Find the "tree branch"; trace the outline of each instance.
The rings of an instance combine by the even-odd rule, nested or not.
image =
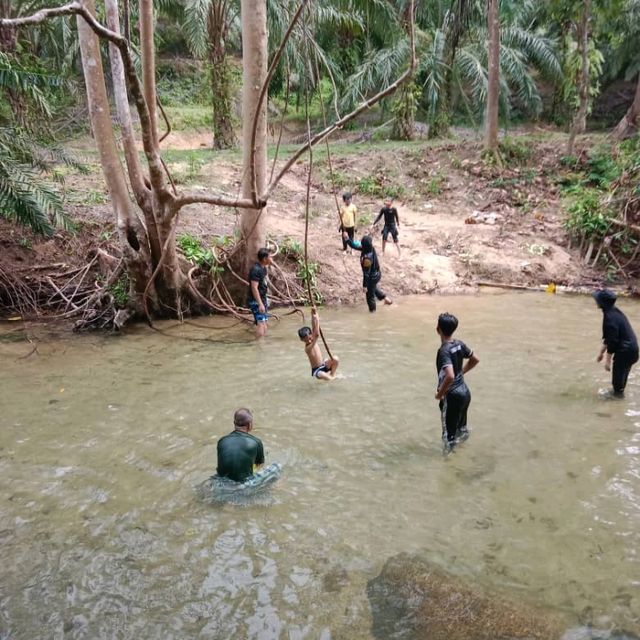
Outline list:
[[[142,130],[142,140],[145,153],[149,166],[151,183],[158,195],[163,198],[168,199],[172,197],[164,182],[161,160],[158,148],[153,143],[153,128],[148,107],[131,56],[128,42],[123,36],[108,29],[94,18],[80,2],[72,2],[64,6],[41,10],[30,16],[12,19],[0,19],[0,26],[23,26],[42,23],[45,19],[69,15],[80,15],[97,35],[113,43],[120,50],[129,88],[135,100]]]
[[[416,67],[415,40],[415,0],[410,1],[410,17],[409,32],[411,56],[410,66],[399,78],[386,88],[362,104],[350,113],[330,125],[310,139],[295,152],[275,178],[271,181],[266,190],[259,200],[266,202],[269,198],[280,181],[302,155],[312,147],[326,139],[329,135],[349,122],[387,96],[393,93],[400,85],[411,77]]]
[[[227,207],[246,209],[254,209],[256,206],[252,199],[232,198],[224,196],[216,195],[200,194],[191,192],[183,194],[175,198],[171,206],[177,210],[185,206],[191,204],[201,203]],[[260,203],[259,209],[265,207],[267,203]]]

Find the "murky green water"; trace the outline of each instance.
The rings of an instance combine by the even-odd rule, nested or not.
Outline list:
[[[329,385],[313,381],[297,335],[298,319],[289,317],[275,326],[267,340],[255,345],[247,329],[214,330],[166,325],[171,337],[141,327],[120,337],[74,336],[38,344],[38,352],[23,360],[31,345],[0,340],[1,373],[0,456],[0,636],[13,638],[224,638],[353,639],[373,637],[365,582],[377,575],[388,557],[403,551],[416,552],[470,582],[565,616],[569,626],[587,617],[602,624],[637,630],[640,625],[640,378],[633,373],[625,402],[604,401],[597,390],[608,385],[608,374],[596,363],[601,315],[590,299],[558,296],[499,294],[472,297],[411,299],[371,316],[362,308],[323,312],[324,328],[333,350],[341,357],[341,379]],[[284,476],[270,493],[248,506],[214,506],[197,501],[192,487],[215,471],[216,438],[230,431],[232,411],[241,405],[251,407],[269,460],[284,463]],[[459,336],[475,349],[482,363],[467,376],[473,397],[470,413],[471,439],[449,458],[442,458],[435,389],[436,316],[445,309],[460,316]],[[623,300],[622,307],[639,329],[640,306]]]

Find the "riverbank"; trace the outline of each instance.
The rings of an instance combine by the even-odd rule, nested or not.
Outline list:
[[[585,266],[578,251],[572,248],[563,226],[562,183],[570,170],[562,167],[563,135],[551,132],[539,131],[509,138],[504,169],[484,164],[480,159],[481,145],[474,133],[460,132],[454,140],[436,141],[420,140],[408,143],[362,141],[362,133],[348,132],[332,144],[330,163],[323,146],[315,151],[309,208],[309,253],[320,298],[329,305],[352,304],[362,300],[358,257],[342,252],[334,194],[351,191],[359,213],[358,234],[373,233],[382,262],[384,288],[391,295],[470,292],[482,282],[539,287],[551,282],[572,287],[595,286],[604,276]],[[64,301],[57,278],[94,262],[96,279],[100,277],[99,263],[117,252],[113,217],[100,169],[88,139],[73,144],[92,170],[86,175],[68,174],[65,180],[67,208],[77,227],[76,233],[58,232],[48,240],[5,222],[0,223],[0,284],[4,285],[1,314],[9,317],[21,311],[15,300],[31,288],[38,313],[48,315],[47,301],[60,306]],[[209,133],[180,133],[165,150],[165,159],[176,184],[191,190],[206,189],[238,194],[242,163],[238,151],[214,152],[207,148]],[[306,159],[296,164],[275,192],[267,210],[269,240],[289,255],[285,267],[296,271],[295,255],[301,256],[304,238],[308,163]],[[178,230],[208,246],[233,238],[238,215],[236,210],[194,204],[182,212]],[[391,242],[382,258],[380,243],[381,225],[371,228],[386,194],[393,194],[400,218],[400,257]],[[5,284],[10,273],[19,278],[26,291]],[[282,147],[279,162],[287,157],[292,145]]]

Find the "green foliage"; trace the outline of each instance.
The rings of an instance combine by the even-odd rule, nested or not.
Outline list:
[[[61,175],[54,172],[56,162],[63,162],[81,171],[86,171],[85,167],[62,150],[55,147],[43,147],[35,144],[27,133],[17,128],[0,128],[0,216],[12,221],[31,227],[35,232],[45,235],[52,235],[56,227],[72,230],[73,224],[64,211],[63,200],[57,187],[44,177],[52,175],[61,181]]]
[[[282,242],[280,246],[281,251],[284,256],[292,258],[298,260],[303,258],[303,248],[301,243],[290,236],[286,236]]]
[[[499,142],[499,148],[502,158],[508,163],[522,165],[527,163],[532,158],[533,152],[533,147],[529,141],[523,139],[511,138],[506,137]]]
[[[52,114],[51,93],[54,89],[60,88],[63,82],[59,75],[48,73],[38,61],[26,56],[21,60],[15,55],[11,56],[0,51],[0,93],[13,94],[13,100],[22,104],[19,124],[26,125],[31,118],[28,118],[30,107],[36,115],[50,118]]]
[[[314,261],[309,261],[305,264],[304,260],[300,260],[298,263],[298,267],[297,276],[306,288],[308,282],[315,303],[320,304],[323,302],[323,298],[318,288],[318,275],[321,270],[320,265]]]
[[[323,298],[318,289],[318,283],[317,278],[321,268],[317,262],[313,261],[304,262],[304,249],[301,243],[290,236],[286,236],[280,244],[280,250],[282,255],[293,260],[297,263],[297,271],[296,275],[306,289],[308,281],[315,303],[319,304],[323,302]]]
[[[394,184],[390,182],[387,176],[381,173],[376,173],[378,174],[365,176],[358,180],[356,187],[358,193],[379,198],[383,198],[387,196],[394,198],[402,196],[406,189],[400,184]]]
[[[179,248],[183,253],[186,259],[190,261],[194,266],[198,266],[206,269],[210,269],[216,266],[216,260],[212,249],[206,248],[200,240],[191,234],[184,233],[177,236],[177,244]]]
[[[443,191],[445,180],[445,178],[442,174],[438,173],[435,175],[430,177],[427,181],[424,187],[424,192],[430,195],[435,196],[440,195]]]
[[[159,99],[164,107],[180,107],[201,105],[205,106],[211,104],[211,89],[208,80],[209,69],[205,72],[202,65],[192,61],[172,60],[159,62],[157,68],[157,87]]]
[[[610,147],[599,147],[589,155],[587,162],[586,178],[588,183],[601,189],[605,189],[609,184],[620,176],[622,168],[619,162],[612,156]]]
[[[128,305],[129,299],[129,293],[131,284],[128,276],[125,272],[112,284],[108,287],[108,290],[113,297],[115,304],[118,308],[124,308]]]
[[[601,204],[601,195],[598,190],[576,186],[570,192],[572,202],[567,209],[568,216],[565,222],[565,227],[568,231],[573,232],[588,238],[603,238],[609,227],[611,215]]]
[[[562,90],[565,102],[570,105],[573,109],[577,109],[580,101],[579,94],[579,88],[580,84],[579,79],[582,72],[582,59],[580,50],[575,43],[571,42],[567,47],[569,52],[565,60],[564,79]],[[589,66],[589,77],[590,81],[589,90],[589,100],[588,113],[590,113],[593,99],[599,95],[600,91],[600,77],[603,71],[604,61],[604,57],[593,40],[590,40],[588,52]]]
[[[187,104],[182,106],[171,106],[164,108],[174,131],[197,130],[211,130],[213,125],[213,113],[211,107],[195,106]]]

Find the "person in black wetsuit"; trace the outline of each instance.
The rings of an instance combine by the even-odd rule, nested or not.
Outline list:
[[[456,443],[463,441],[468,437],[467,422],[467,412],[471,399],[471,395],[463,376],[479,363],[479,359],[465,343],[451,337],[459,325],[456,317],[448,313],[443,313],[438,317],[437,330],[442,343],[437,353],[436,364],[438,376],[438,385],[435,397],[439,402],[442,421],[442,435],[445,453],[450,452]]]
[[[234,431],[219,440],[217,446],[217,475],[238,482],[244,482],[254,474],[254,466],[264,465],[265,459],[262,441],[249,433],[253,428],[253,417],[251,411],[243,408],[236,411],[234,415]]]
[[[384,215],[384,224],[382,232],[382,254],[384,257],[385,249],[389,234],[391,235],[398,252],[398,258],[401,254],[398,242],[398,227],[400,223],[398,213],[396,208],[392,206],[393,200],[389,195],[384,202],[384,206],[380,211],[373,224],[375,226]]]
[[[356,250],[361,252],[360,261],[363,274],[363,288],[366,293],[366,299],[370,313],[376,311],[376,299],[390,305],[392,301],[378,286],[381,279],[381,271],[380,266],[371,236],[367,235],[363,236],[359,243],[349,238],[345,231],[342,236],[349,246]]]
[[[603,312],[602,338],[603,344],[597,358],[597,363],[605,359],[605,369],[612,372],[613,397],[624,398],[624,392],[631,368],[638,360],[639,356],[638,343],[634,332],[625,314],[615,306],[617,297],[615,293],[607,289],[597,290],[592,294],[598,306]]]

